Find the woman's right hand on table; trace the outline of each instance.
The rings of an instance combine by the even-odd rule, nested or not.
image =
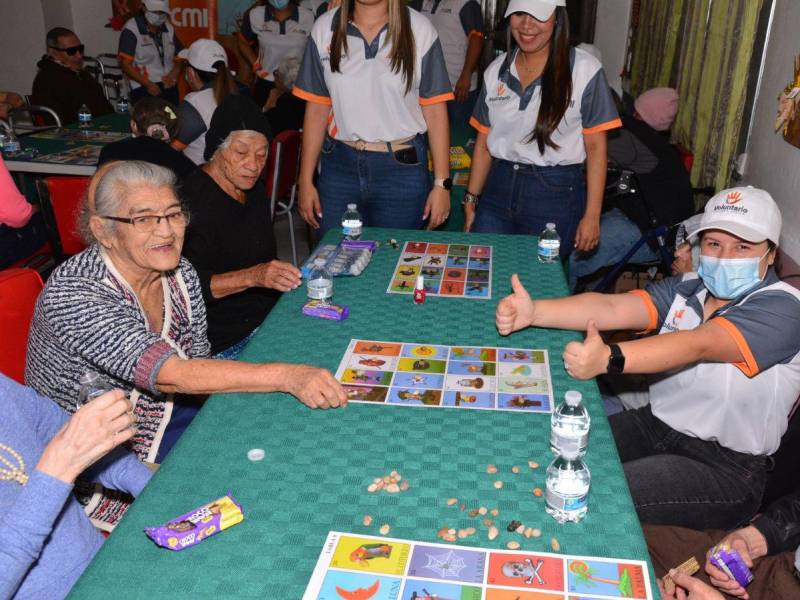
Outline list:
[[[317,188],[312,184],[300,184],[298,194],[298,206],[301,217],[310,225],[317,230],[320,226],[318,219],[322,219],[321,205]]]
[[[85,470],[117,446],[126,442],[132,438],[136,431],[135,426],[136,420],[132,412],[132,407],[123,390],[113,390],[98,397],[80,408],[62,427],[55,435],[46,447],[37,465],[37,469],[55,478],[70,484]]]
[[[293,395],[304,404],[311,408],[333,408],[347,405],[347,396],[342,386],[328,370],[307,365],[287,365],[286,379],[287,383],[287,391]]]

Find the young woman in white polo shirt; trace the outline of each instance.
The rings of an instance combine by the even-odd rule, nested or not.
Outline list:
[[[509,20],[509,52],[498,57],[485,71],[483,87],[470,123],[478,130],[469,183],[464,199],[466,231],[539,235],[548,222],[554,222],[561,237],[561,257],[566,257],[571,250],[590,251],[598,244],[601,208],[607,167],[606,131],[621,125],[600,63],[587,52],[569,47],[569,27],[564,0],[511,0],[505,15]]]
[[[428,228],[439,227],[450,213],[449,134],[446,104],[453,97],[437,32],[428,19],[406,6],[404,0],[345,0],[339,8],[320,15],[314,26],[293,93],[307,101],[304,124],[299,201],[301,216],[322,234],[339,223],[348,203],[357,203],[365,225],[417,229],[427,222]],[[428,171],[426,131],[431,149],[434,172],[433,189]],[[321,165],[317,189],[312,181],[321,154]]]
[[[228,94],[238,93],[238,87],[229,70],[227,56],[222,46],[214,40],[202,38],[192,43],[188,49],[181,51],[179,57],[186,60],[185,78],[191,90],[178,107],[179,133],[171,145],[182,152],[197,165],[205,164],[205,134],[209,127],[214,112]]]
[[[307,8],[299,7],[290,0],[269,0],[266,4],[254,7],[245,13],[238,39],[239,50],[248,61],[256,78],[253,94],[254,100],[259,106],[263,107],[275,82],[274,72],[286,56],[293,55],[300,59],[303,55],[307,40],[314,21],[314,14]],[[257,55],[252,50],[250,44],[257,40],[259,49]]]

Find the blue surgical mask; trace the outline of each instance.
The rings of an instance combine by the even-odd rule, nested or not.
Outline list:
[[[715,257],[700,255],[699,261],[698,274],[705,286],[714,297],[721,299],[729,300],[739,297],[757,285],[762,281],[759,272],[760,261],[769,253],[769,249],[763,256],[750,258],[722,259]]]
[[[269,4],[275,9],[277,10],[281,10],[285,8],[289,5],[289,0],[268,0]]]
[[[162,25],[166,22],[167,17],[166,13],[160,12],[146,11],[145,17],[148,22],[155,27],[158,27]]]

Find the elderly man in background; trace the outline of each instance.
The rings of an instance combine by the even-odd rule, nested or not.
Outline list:
[[[112,113],[114,109],[105,97],[102,87],[92,75],[83,68],[84,46],[74,32],[61,26],[50,30],[46,36],[47,52],[37,64],[39,70],[33,82],[32,99],[34,104],[47,106],[55,111],[64,125],[78,121],[79,108],[85,103],[94,117]]]

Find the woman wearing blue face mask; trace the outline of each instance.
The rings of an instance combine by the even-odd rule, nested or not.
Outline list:
[[[298,61],[302,59],[309,34],[314,22],[314,15],[310,9],[299,7],[288,0],[269,0],[267,4],[253,7],[243,16],[241,30],[238,35],[238,46],[241,53],[251,65],[252,72],[256,78],[253,94],[255,102],[263,108],[271,90],[275,85],[275,72],[283,60],[289,56],[295,56]],[[258,55],[253,50],[251,44],[258,41]]]
[[[161,97],[174,105],[180,102],[177,85],[183,65],[183,61],[176,61],[176,56],[183,48],[169,20],[169,0],[143,0],[143,12],[134,16],[126,22],[120,35],[118,54],[120,66],[130,83],[132,104],[148,95]]]
[[[749,186],[721,191],[708,202],[700,223],[690,237],[701,236],[699,273],[688,273],[649,284],[646,289],[615,295],[589,293],[560,299],[533,301],[516,276],[512,277],[513,293],[498,304],[496,315],[497,327],[502,336],[528,326],[587,330],[585,341],[568,343],[563,354],[564,368],[573,378],[586,379],[605,374],[648,374],[650,402],[643,407],[611,415],[610,422],[637,511],[642,522],[698,528],[729,529],[756,514],[763,492],[767,457],[777,450],[800,388],[800,291],[779,280],[772,267],[781,230],[781,213],[769,193]],[[606,344],[598,331],[623,329],[657,334],[618,344]]]

